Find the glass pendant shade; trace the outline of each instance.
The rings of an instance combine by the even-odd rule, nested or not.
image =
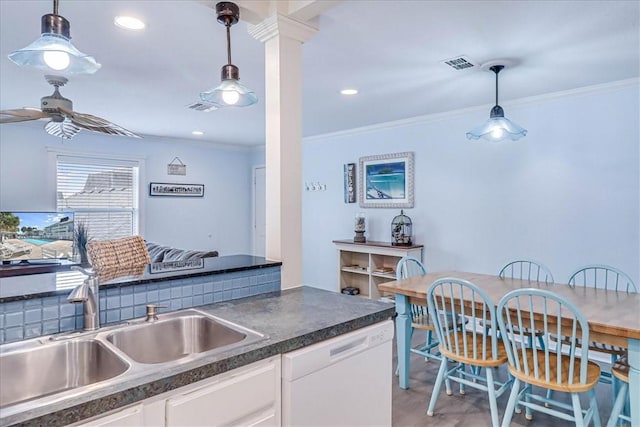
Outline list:
[[[508,119],[504,117],[504,112],[500,106],[494,106],[489,119],[480,125],[465,134],[469,140],[477,140],[481,138],[486,140],[495,142],[507,139],[515,141],[527,135],[527,130],[521,127]]]
[[[214,105],[218,108],[233,107],[243,107],[252,105],[256,103],[258,99],[255,92],[241,84],[238,78],[232,78],[237,76],[237,67],[231,65],[227,65],[223,67],[222,83],[216,87],[204,92],[200,93],[200,98],[204,101]],[[230,69],[232,67],[236,69],[230,72],[226,72],[226,69]]]
[[[246,87],[239,82],[239,68],[231,63],[231,54],[230,27],[239,21],[239,8],[235,3],[229,2],[220,2],[216,4],[217,20],[226,27],[227,50],[227,64],[222,67],[221,76],[221,84],[216,87],[204,92],[199,93],[201,100],[218,108],[239,107],[244,107],[252,105],[256,103],[258,99],[254,91]]]
[[[508,139],[515,141],[527,135],[527,130],[516,124],[505,117],[503,108],[498,103],[498,73],[505,67],[501,65],[496,65],[489,68],[495,73],[496,79],[496,104],[492,109],[490,113],[490,118],[485,122],[466,133],[467,139],[474,140],[484,139],[490,141],[496,142]]]
[[[8,55],[9,59],[20,66],[27,66],[49,71],[53,70],[69,74],[93,74],[102,66],[92,57],[79,51],[70,41],[70,25],[68,20],[55,13],[42,16],[41,23],[41,36],[29,45]],[[57,4],[54,2],[54,11],[57,11]]]

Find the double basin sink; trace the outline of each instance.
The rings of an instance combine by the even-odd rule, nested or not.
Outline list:
[[[253,343],[266,338],[263,334],[199,311],[191,309],[161,315],[154,322],[136,321],[88,333],[56,335],[0,346],[0,409],[3,413],[11,406],[24,403],[45,404],[60,397],[61,393],[85,390],[87,385],[94,389],[132,376],[161,370],[167,364],[207,357]]]

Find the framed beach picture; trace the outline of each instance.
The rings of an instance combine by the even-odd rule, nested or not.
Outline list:
[[[367,208],[412,208],[414,204],[414,152],[409,152],[361,157],[359,161],[360,172],[359,187],[359,197],[360,207]]]

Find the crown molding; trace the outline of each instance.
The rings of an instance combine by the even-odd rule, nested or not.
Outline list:
[[[444,112],[430,114],[386,122],[339,131],[303,137],[302,142],[320,142],[328,139],[375,132],[386,129],[411,126],[413,125],[438,121],[480,111],[485,111],[493,106],[494,103],[489,104]],[[638,86],[640,93],[640,77],[567,90],[517,99],[504,102],[501,101],[501,105],[510,107],[517,106],[533,105],[556,100],[580,96],[611,92],[622,89]]]
[[[251,36],[263,43],[276,36],[285,36],[299,41],[303,43],[309,40],[318,32],[318,28],[313,26],[308,23],[303,23],[279,13],[276,13],[258,24],[248,26],[248,31]]]

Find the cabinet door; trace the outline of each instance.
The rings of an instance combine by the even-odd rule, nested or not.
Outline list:
[[[95,418],[89,421],[85,421],[73,426],[80,427],[137,427],[145,425],[143,414],[143,404],[137,404],[137,405],[123,409],[117,411],[108,415]]]
[[[280,360],[277,356],[277,364],[275,358],[266,363],[259,362],[247,368],[240,368],[231,375],[190,392],[167,399],[165,410],[167,427],[176,426],[214,426],[239,425],[275,426],[280,424]]]

